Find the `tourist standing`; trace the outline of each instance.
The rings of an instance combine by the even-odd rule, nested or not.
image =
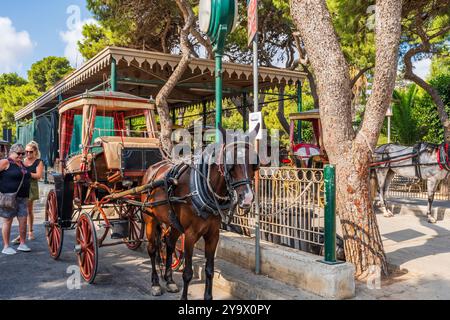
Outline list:
[[[40,153],[38,143],[34,141],[29,142],[25,147],[26,157],[23,163],[25,167],[31,176],[30,185],[30,190],[28,199],[28,218],[27,222],[28,230],[28,240],[34,240],[35,238],[33,230],[34,218],[33,205],[34,207],[34,201],[39,199],[39,190],[38,181],[42,178],[44,170],[44,166],[42,161],[40,158]],[[19,236],[12,242],[16,244],[20,242]]]
[[[20,244],[17,250],[25,252],[31,251],[29,247],[25,244],[26,238],[27,221],[28,211],[27,207],[30,187],[30,174],[24,166],[22,162],[25,154],[25,149],[22,144],[13,144],[9,152],[8,158],[0,160],[0,192],[3,194],[16,194],[16,204],[13,209],[2,205],[0,208],[0,215],[3,219],[2,235],[4,247],[2,251],[3,254],[11,255],[17,252],[9,246],[10,234],[12,222],[14,217],[18,218],[19,224]]]

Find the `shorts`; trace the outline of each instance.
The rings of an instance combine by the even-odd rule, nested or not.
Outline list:
[[[35,179],[31,179],[30,184],[30,191],[28,199],[32,201],[37,200],[39,200],[39,190],[38,181]]]
[[[20,218],[23,217],[27,217],[28,213],[28,198],[25,198],[17,197],[16,204],[17,202],[17,208],[15,209],[10,209],[0,208],[0,217],[7,218],[7,219],[16,217]]]

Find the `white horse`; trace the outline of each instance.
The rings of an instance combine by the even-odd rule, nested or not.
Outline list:
[[[378,183],[379,196],[381,203],[381,209],[385,217],[393,217],[392,212],[386,208],[385,195],[395,174],[406,177],[414,177],[427,180],[428,207],[427,214],[428,222],[432,223],[436,223],[436,218],[432,216],[431,210],[435,192],[438,185],[441,180],[447,177],[450,169],[448,149],[444,144],[440,145],[436,145],[422,142],[410,147],[394,144],[386,144],[375,149],[372,166],[375,170]]]

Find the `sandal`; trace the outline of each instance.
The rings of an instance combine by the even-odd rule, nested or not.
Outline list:
[[[28,240],[35,240],[35,237],[33,231],[29,232],[28,233]]]

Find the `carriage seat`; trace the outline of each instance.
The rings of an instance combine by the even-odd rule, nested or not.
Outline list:
[[[82,171],[80,170],[81,166],[82,154],[78,154],[71,156],[67,161],[65,167],[65,171],[68,173],[76,174],[77,173],[81,173]],[[90,152],[87,156],[87,171],[90,171],[91,167],[92,160],[93,160],[95,155],[91,153]]]
[[[108,169],[113,170],[121,170],[121,160],[122,150],[130,148],[137,149],[152,149],[159,148],[159,139],[155,138],[131,137],[109,136],[103,136],[95,139],[94,143],[97,144],[102,145],[104,151],[106,162]]]

